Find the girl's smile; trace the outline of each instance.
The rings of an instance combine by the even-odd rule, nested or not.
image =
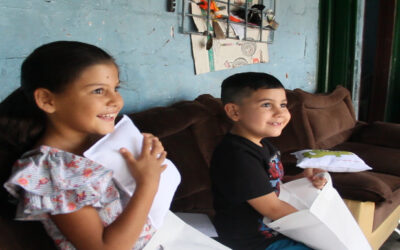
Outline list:
[[[113,131],[115,120],[123,105],[123,101],[118,91],[119,85],[119,77],[117,67],[112,63],[96,64],[85,69],[81,74],[66,90],[61,93],[52,93],[52,108],[48,110],[49,123],[45,132],[53,135],[46,138],[64,138],[70,141],[74,138],[86,138],[91,135],[104,135]]]

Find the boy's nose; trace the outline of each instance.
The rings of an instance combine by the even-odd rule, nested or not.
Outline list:
[[[280,106],[278,107],[274,107],[274,115],[278,116],[283,114],[283,112],[285,112],[284,108],[283,110]]]

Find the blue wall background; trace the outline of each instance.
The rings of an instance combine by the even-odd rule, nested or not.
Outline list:
[[[109,52],[116,58],[121,70],[121,80],[126,83],[121,91],[126,103],[124,112],[138,111],[152,107],[167,105],[180,100],[190,100],[205,92],[218,97],[220,93],[220,82],[233,73],[249,71],[258,71],[274,74],[289,89],[300,88],[313,93],[316,89],[317,56],[318,38],[318,0],[276,0],[276,19],[280,25],[274,36],[273,44],[269,45],[269,63],[243,66],[235,69],[195,75],[189,35],[179,34],[180,16],[179,16],[181,1],[177,0],[177,9],[174,13],[166,12],[166,0],[5,0],[0,0],[0,102],[18,86],[20,66],[25,57],[35,48],[45,43],[57,40],[76,40],[91,43],[103,48]]]

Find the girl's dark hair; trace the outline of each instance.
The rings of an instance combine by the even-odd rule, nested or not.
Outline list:
[[[60,93],[66,89],[68,85],[78,78],[85,68],[96,64],[107,63],[115,63],[113,57],[103,50],[95,46],[81,42],[71,41],[57,41],[40,46],[34,50],[23,62],[21,68],[21,86],[0,103],[0,180],[1,188],[0,197],[1,201],[0,206],[2,206],[7,198],[6,192],[3,187],[3,183],[7,180],[11,172],[11,166],[23,153],[32,147],[44,132],[46,123],[46,118],[44,113],[37,106],[33,94],[36,89],[41,88],[47,89],[54,93]]]
[[[281,82],[275,77],[271,75],[266,73],[252,72],[241,73],[235,74],[227,78],[222,82],[221,89],[221,99],[223,104],[232,103],[240,103],[242,99],[250,95],[255,91],[259,89],[269,89],[284,88]]]

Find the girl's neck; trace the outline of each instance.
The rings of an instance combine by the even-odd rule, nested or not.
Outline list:
[[[83,153],[99,139],[102,137],[98,136],[91,135],[93,136],[77,137],[73,138],[47,132],[45,132],[41,139],[37,142],[36,146],[45,145],[63,150],[64,151],[72,153],[78,155],[83,155]]]

